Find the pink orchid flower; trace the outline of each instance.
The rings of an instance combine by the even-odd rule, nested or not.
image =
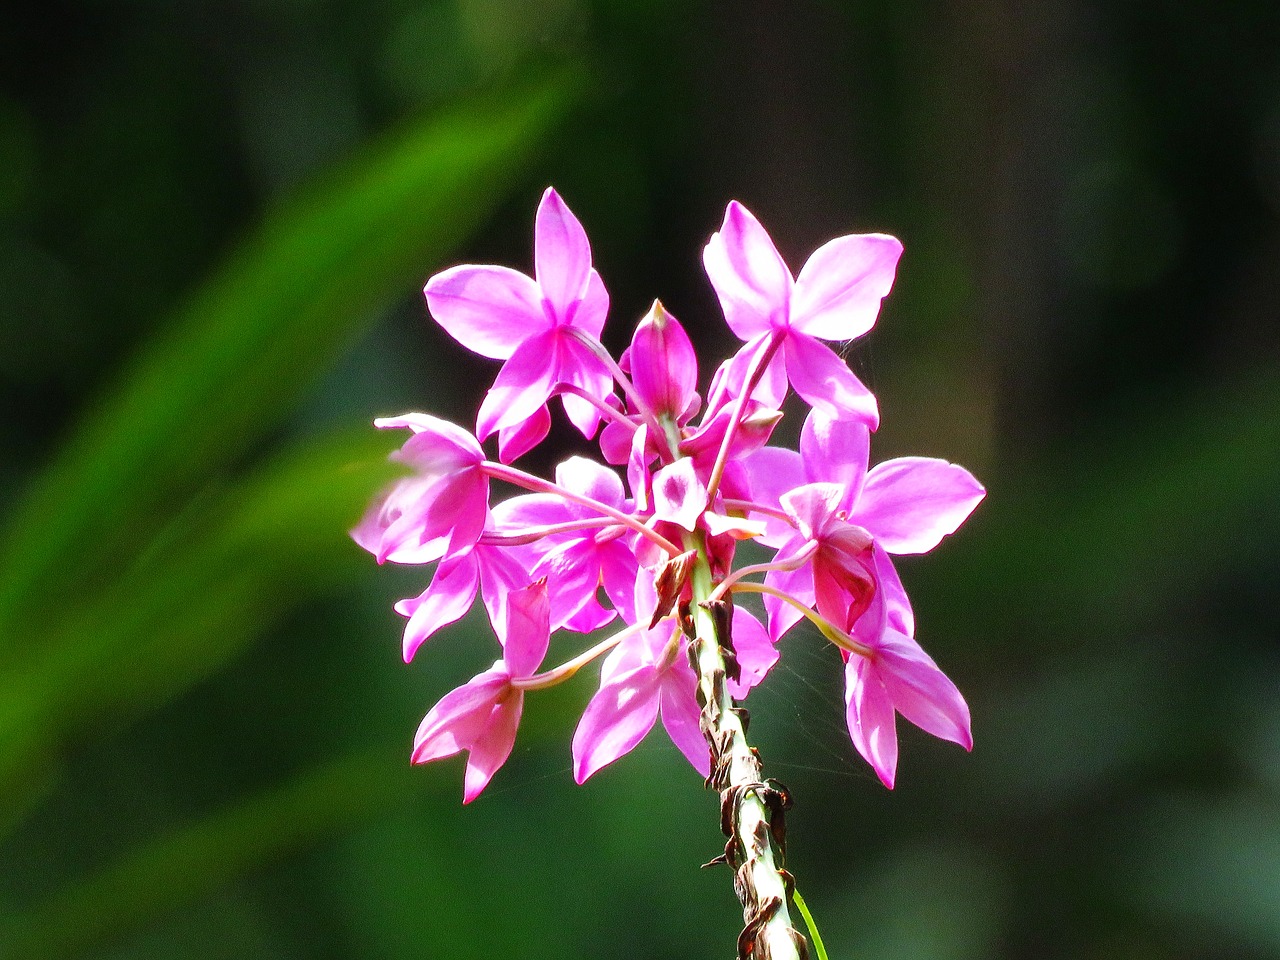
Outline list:
[[[753,500],[766,505],[781,505],[789,490],[821,485],[832,498],[829,504],[830,517],[866,532],[872,542],[873,553],[916,554],[927,552],[959,527],[985,496],[985,490],[965,468],[940,459],[912,457],[887,460],[868,471],[869,432],[863,423],[832,420],[815,410],[808,416],[801,433],[800,452],[771,448],[760,450],[749,459]],[[776,561],[794,557],[805,545],[807,537],[772,518],[762,542],[780,546]],[[809,568],[771,574],[769,583],[802,599],[813,596]],[[777,639],[799,619],[800,613],[772,598],[766,598],[772,636]]]
[[[409,428],[414,433],[390,459],[409,465],[412,474],[396,482],[380,495],[350,534],[357,543],[375,555],[378,562],[425,563],[465,551],[480,537],[488,510],[488,478],[481,468],[485,456],[475,437],[452,423],[425,414],[413,413],[373,421],[378,428]]]
[[[853,636],[872,651],[871,656],[846,656],[846,720],[855,748],[870,763],[885,787],[894,787],[898,749],[895,716],[897,712],[928,733],[971,750],[973,744],[968,707],[956,686],[913,639],[914,621],[906,595],[886,554],[879,552],[876,557],[876,576],[882,588],[854,629]]]
[[[809,405],[833,417],[860,420],[873,430],[879,422],[875,398],[834,351],[819,341],[847,341],[865,334],[876,322],[881,300],[890,292],[902,247],[898,239],[882,234],[849,235],[831,240],[813,253],[795,279],[765,230],[745,207],[734,200],[728,205],[720,232],[714,233],[704,251],[704,265],[732,332],[747,344],[733,360],[741,378],[761,351],[776,350],[765,369],[757,398],[774,407],[780,404],[787,381]]]
[[[612,621],[614,613],[602,607],[595,597],[602,586],[612,605],[629,622],[634,621],[633,596],[640,569],[635,550],[636,534],[616,523],[548,536],[544,542],[543,553],[532,572],[534,577],[546,577],[551,591],[552,625],[586,633]],[[572,457],[556,466],[556,484],[627,514],[630,510],[620,478],[610,469],[583,457]],[[548,526],[599,517],[583,506],[549,497],[528,497],[521,518]]]
[[[687,641],[671,619],[662,621],[652,630],[640,630],[626,637],[602,665],[601,686],[589,703],[575,731],[572,743],[575,780],[580,784],[602,767],[631,751],[649,733],[660,715],[668,736],[704,778],[709,772],[709,751],[698,725],[699,709],[696,699],[697,678],[689,664],[685,649]]]
[[[464,779],[464,803],[469,803],[479,795],[511,753],[523,708],[524,691],[512,682],[532,677],[546,655],[549,643],[549,606],[546,583],[541,580],[511,594],[507,610],[503,657],[488,670],[443,697],[425,716],[416,734],[411,761],[418,765],[465,751],[469,752]]]
[[[581,224],[551,187],[543,195],[535,221],[535,278],[502,266],[468,265],[453,267],[432,277],[423,290],[432,316],[459,343],[482,356],[505,361],[478,414],[477,435],[482,441],[495,432],[500,432],[500,456],[507,463],[540,441],[548,429],[546,402],[565,383],[602,400],[613,393],[612,372],[588,343],[598,341],[608,310],[609,298],[597,271],[592,266],[590,246]],[[587,437],[593,436],[600,419],[599,410],[584,398],[566,392],[561,398],[567,416]]]
[[[505,627],[506,608],[510,596],[536,579],[530,572],[535,559],[530,548],[488,545],[482,541],[460,554],[441,561],[428,588],[417,597],[401,600],[393,606],[396,612],[408,618],[403,637],[403,656],[406,663],[411,662],[420,646],[439,629],[462,618],[472,606],[478,590],[482,597],[491,623],[496,633]]]
[[[574,776],[579,784],[606,765],[631,751],[650,731],[660,716],[669,737],[704,778],[709,774],[709,752],[699,726],[699,709],[696,698],[697,678],[687,658],[688,641],[672,617],[648,629],[638,629],[625,637],[602,665],[600,689],[589,703],[573,736]],[[732,632],[739,677],[728,681],[731,697],[744,698],[778,660],[778,654],[761,624],[746,610],[734,608]],[[657,599],[651,582],[637,581],[635,605],[648,621]]]

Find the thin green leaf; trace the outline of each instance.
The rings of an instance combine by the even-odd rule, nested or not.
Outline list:
[[[817,960],[828,960],[828,955],[814,919],[799,891],[793,888],[792,893],[792,899],[799,910],[805,923],[817,955]]]
[[[399,469],[385,459],[395,440],[369,428],[351,437],[331,438],[283,456],[183,517],[127,575],[65,620],[58,635],[35,656],[0,676],[0,687],[7,691],[0,712],[0,824],[13,819],[28,801],[31,787],[45,779],[62,743],[86,728],[99,734],[161,705],[222,667],[274,623],[314,595],[350,581],[369,568],[367,557],[345,534],[376,489]]]
[[[378,753],[341,759],[292,782],[141,847],[117,864],[43,904],[0,931],[0,959],[49,960],[79,956],[125,936],[161,916],[193,902],[251,870],[294,851],[304,849],[321,838],[363,820],[406,794],[408,764],[404,757]]]
[[[17,508],[0,542],[0,652],[28,646],[62,601],[99,589],[147,543],[160,518],[168,517],[212,476],[240,458],[300,397],[370,313],[392,295],[411,288],[503,199],[538,145],[563,114],[575,86],[571,76],[563,76],[411,127],[268,218],[259,230],[119,375]]]

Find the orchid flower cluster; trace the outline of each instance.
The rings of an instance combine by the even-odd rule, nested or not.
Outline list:
[[[579,784],[635,747],[660,719],[671,740],[704,778],[711,773],[711,754],[700,717],[697,662],[690,654],[689,605],[762,593],[765,622],[732,605],[728,637],[719,637],[733,701],[742,701],[778,660],[783,637],[803,618],[813,623],[843,657],[847,724],[853,744],[888,788],[894,785],[897,756],[896,713],[940,738],[971,748],[970,717],[960,692],[915,641],[912,609],[891,557],[926,552],[958,527],[985,495],[982,486],[962,467],[935,458],[900,458],[868,468],[870,434],[879,425],[876,399],[826,341],[850,341],[870,331],[894,279],[902,244],[884,234],[846,235],[824,244],[794,277],[761,224],[736,200],[703,251],[705,270],[740,349],[716,370],[703,402],[694,348],[683,326],[656,301],[616,363],[600,341],[610,302],[581,223],[550,187],[536,211],[534,277],[502,266],[457,266],[431,277],[424,290],[431,315],[459,344],[502,365],[480,408],[475,433],[424,413],[375,420],[377,427],[410,431],[395,458],[409,471],[376,500],[352,534],[380,563],[437,564],[429,587],[395,607],[407,620],[402,646],[406,662],[441,628],[460,619],[480,595],[501,648],[498,661],[433,706],[417,731],[412,758],[418,764],[467,751],[464,803],[478,796],[511,753],[526,694],[563,682],[600,657],[600,684],[572,736],[573,770]],[[548,436],[552,398],[585,438],[597,438],[604,463],[572,456],[546,480],[511,465]],[[797,451],[768,445],[790,388],[809,407]],[[619,629],[561,665],[543,667],[552,631],[593,634],[612,624]],[[735,547],[748,539],[774,552],[769,561],[734,568]],[[494,480],[528,491],[493,504]],[[498,459],[488,459],[481,443],[496,435]]]

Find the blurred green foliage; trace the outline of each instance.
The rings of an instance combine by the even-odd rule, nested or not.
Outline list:
[[[424,321],[420,284],[450,261],[528,264],[531,217],[541,188],[553,181],[585,223],[613,302],[608,341],[617,348],[655,295],[689,326],[708,370],[728,341],[697,257],[730,197],[751,205],[794,264],[830,235],[879,228],[903,237],[908,252],[879,326],[848,355],[883,403],[876,459],[914,452],[964,462],[991,493],[966,529],[929,557],[903,566],[925,644],[970,698],[977,744],[971,757],[905,729],[899,789],[887,794],[854,756],[843,727],[838,659],[813,635],[797,637],[751,704],[765,766],[795,793],[789,859],[834,959],[1203,960],[1280,958],[1280,654],[1277,650],[1280,246],[1280,8],[1254,0],[1231,4],[1065,0],[1046,5],[844,2],[697,4],[571,0],[270,0],[181,4],[60,1],[0,12],[0,843],[0,957],[219,958],[728,956],[740,921],[727,874],[696,867],[717,853],[716,801],[659,738],[579,788],[569,774],[568,737],[593,684],[587,676],[531,700],[514,756],[479,802],[462,809],[459,763],[407,768],[408,740],[426,706],[493,658],[482,616],[453,627],[404,666],[391,601],[420,591],[426,571],[379,569],[344,534],[389,470],[369,418],[416,408],[468,422],[492,373]]]

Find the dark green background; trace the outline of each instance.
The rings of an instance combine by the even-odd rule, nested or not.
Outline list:
[[[536,198],[553,183],[585,224],[613,303],[605,340],[618,349],[655,295],[688,326],[708,371],[730,343],[699,260],[731,197],[753,208],[794,267],[831,236],[878,229],[902,237],[907,251],[878,327],[848,355],[884,408],[873,459],[916,453],[965,463],[991,491],[970,523],[930,555],[901,563],[924,643],[970,699],[976,745],[972,756],[903,726],[898,789],[886,792],[847,742],[837,656],[803,630],[750,705],[766,768],[793,790],[789,860],[835,960],[1186,960],[1280,958],[1280,649],[1277,645],[1280,514],[1280,8],[1269,2],[592,2],[588,0],[57,0],[6,5],[0,23],[0,958],[730,957],[740,920],[727,871],[697,869],[720,848],[715,800],[660,734],[581,788],[572,783],[568,740],[594,685],[591,675],[531,699],[514,755],[479,801],[462,809],[459,761],[409,769],[407,749],[424,709],[496,655],[482,618],[444,633],[403,666],[392,600],[421,590],[427,570],[378,568],[344,534],[386,472],[370,418],[418,408],[469,424],[495,366],[468,357],[427,319],[418,291],[428,275],[456,261],[528,265]]]

